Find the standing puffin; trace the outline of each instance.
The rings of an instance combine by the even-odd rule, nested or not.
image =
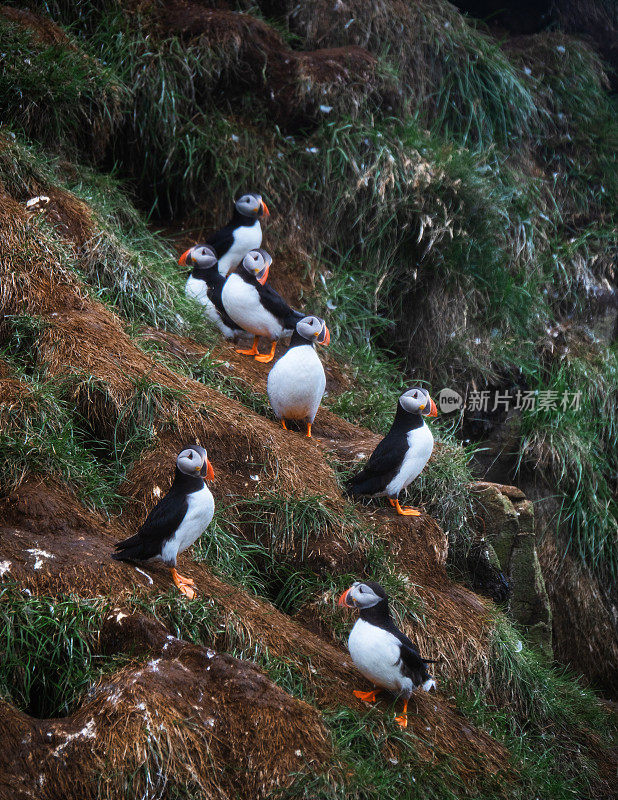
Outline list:
[[[175,478],[169,491],[150,512],[146,520],[135,535],[116,544],[112,558],[123,561],[161,561],[170,568],[173,581],[181,593],[190,599],[195,598],[194,581],[179,575],[176,569],[177,555],[192,545],[201,535],[211,522],[214,512],[214,499],[203,478],[214,479],[214,471],[204,448],[197,445],[189,445],[177,456]]]
[[[235,268],[249,251],[260,247],[262,242],[262,232],[260,220],[270,216],[269,211],[261,196],[256,193],[246,193],[235,201],[233,214],[230,222],[207,239],[206,243],[214,249],[218,262],[218,269],[222,276],[227,276],[231,269]]]
[[[272,259],[268,253],[260,248],[248,253],[243,259],[241,267],[229,276],[224,285],[221,298],[225,311],[238,326],[254,335],[253,347],[249,350],[236,350],[240,353],[254,356],[257,361],[267,363],[273,360],[277,341],[288,331],[292,332],[304,315],[290,308],[276,291],[266,284]],[[263,355],[259,354],[257,344],[260,336],[267,337],[271,343],[270,353]]]
[[[219,329],[227,339],[237,339],[243,332],[226,313],[221,300],[221,293],[226,280],[219,271],[215,250],[209,245],[202,245],[198,244],[184,252],[178,261],[179,265],[193,267],[185,286],[185,295],[194,299],[202,305],[206,315]]]
[[[353,496],[366,495],[376,497],[387,496],[399,515],[417,516],[421,513],[415,508],[402,508],[399,503],[399,495],[423,470],[432,453],[434,440],[431,431],[422,416],[436,417],[438,412],[435,404],[425,389],[416,386],[400,396],[394,421],[389,432],[376,448],[363,469],[349,480],[347,484],[348,493]]]
[[[287,353],[282,356],[268,374],[266,389],[271,406],[284,428],[286,419],[297,419],[307,423],[307,436],[311,439],[311,429],[326,387],[326,377],[323,366],[315,350],[315,343],[327,345],[330,341],[330,334],[325,322],[318,317],[306,317],[297,322]]]
[[[285,420],[301,420],[307,424],[307,437],[311,438],[311,428],[325,390],[326,382],[324,369],[315,349],[314,343],[328,345],[330,341],[330,333],[323,320],[315,316],[308,316],[297,323],[287,351],[275,364],[268,375],[267,390],[270,403],[277,417],[286,430]]]
[[[407,727],[407,710],[409,698],[418,686],[427,692],[435,686],[435,681],[427,670],[427,664],[436,662],[421,657],[413,643],[395,625],[389,612],[388,596],[382,587],[374,582],[361,582],[357,581],[339,597],[338,605],[360,609],[360,615],[351,632],[348,641],[348,649],[355,665],[362,675],[379,687],[405,700],[402,715],[395,718],[402,727]],[[360,699],[369,702],[375,701],[380,689],[367,692],[355,690],[354,695]]]

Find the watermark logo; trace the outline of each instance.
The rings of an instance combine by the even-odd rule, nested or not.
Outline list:
[[[457,392],[449,388],[445,388],[439,392],[439,404],[441,412],[446,414],[465,409],[472,412],[490,412],[515,410],[532,412],[536,411],[559,410],[566,411],[570,409],[579,410],[582,396],[582,392],[560,392],[549,390],[545,390],[506,392],[484,390],[480,391],[470,391],[467,395],[466,400]]]
[[[464,406],[464,399],[459,393],[454,390],[447,388],[441,390],[438,397],[440,410],[441,412],[446,414],[461,410]]]

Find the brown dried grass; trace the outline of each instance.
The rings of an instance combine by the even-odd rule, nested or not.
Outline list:
[[[127,667],[102,680],[74,715],[60,720],[32,720],[3,703],[0,708],[3,729],[7,723],[14,735],[0,756],[2,779],[8,792],[36,787],[39,800],[74,797],[84,800],[147,795],[156,796],[173,786],[201,791],[208,798],[259,798],[290,782],[292,773],[319,769],[332,753],[317,711],[278,688],[253,665],[170,637],[162,626],[140,615],[128,616],[116,608],[103,625],[100,638],[115,652],[141,650],[151,658],[147,663]]]
[[[21,27],[26,28],[34,34],[38,42],[48,46],[53,45],[61,45],[66,48],[75,50],[76,49],[64,31],[50,19],[36,14],[29,10],[16,8],[9,6],[0,6],[0,15],[6,19],[17,24]]]
[[[244,87],[261,96],[279,123],[289,127],[310,119],[321,118],[320,105],[326,104],[336,106],[342,113],[355,114],[369,101],[377,105],[386,104],[392,107],[396,104],[396,95],[390,82],[378,75],[376,58],[360,47],[331,48],[313,52],[299,52],[291,49],[276,31],[260,19],[225,9],[206,8],[201,3],[174,0],[159,7],[155,15],[160,33],[179,35],[203,46],[210,52],[219,56],[225,64],[219,77],[223,86]]]

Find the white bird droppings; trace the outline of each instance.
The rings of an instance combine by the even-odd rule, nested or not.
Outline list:
[[[91,739],[96,737],[96,725],[94,719],[90,719],[82,730],[72,734],[65,734],[66,738],[64,742],[57,746],[52,753],[53,757],[58,757],[60,754],[67,746],[70,742],[78,738],[86,738]]]
[[[10,571],[11,563],[9,560],[0,562],[0,577],[3,577],[6,573]]]
[[[149,575],[138,567],[134,567],[136,571],[144,576],[148,579],[150,585],[152,585],[154,582],[150,575]]]
[[[54,555],[46,551],[35,548],[31,548],[26,551],[31,554],[35,557],[35,562],[33,567],[36,571],[41,568],[43,564],[43,559],[53,559]]]

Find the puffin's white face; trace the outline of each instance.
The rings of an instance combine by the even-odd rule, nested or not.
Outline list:
[[[296,329],[303,338],[310,342],[316,342],[324,345],[328,345],[330,341],[330,333],[323,319],[314,316],[308,316],[299,321],[296,326]]]
[[[182,266],[199,267],[203,269],[211,268],[217,264],[217,259],[216,254],[212,247],[205,245],[196,245],[184,252],[180,258],[178,263]]]
[[[206,477],[212,479],[214,476],[214,471],[207,457],[207,453],[205,449],[198,445],[191,445],[181,451],[177,458],[177,468],[184,474],[188,475]]]
[[[437,408],[426,389],[419,387],[415,387],[400,395],[399,402],[403,409],[411,413],[423,413],[423,415],[432,417],[437,416]]]
[[[261,195],[254,193],[248,193],[243,195],[235,201],[235,206],[239,213],[245,216],[252,218],[269,217],[269,212],[267,206],[263,201]]]
[[[269,269],[272,262],[272,257],[264,250],[260,248],[250,251],[244,258],[242,262],[242,266],[248,273],[252,274],[261,285],[265,284],[268,277]]]
[[[188,258],[192,259],[193,265],[201,268],[206,269],[216,266],[217,262],[216,252],[208,245],[197,245],[191,249]]]
[[[357,581],[347,590],[343,593],[339,599],[338,604],[350,607],[363,609],[372,607],[388,597],[379,584],[370,584]]]

